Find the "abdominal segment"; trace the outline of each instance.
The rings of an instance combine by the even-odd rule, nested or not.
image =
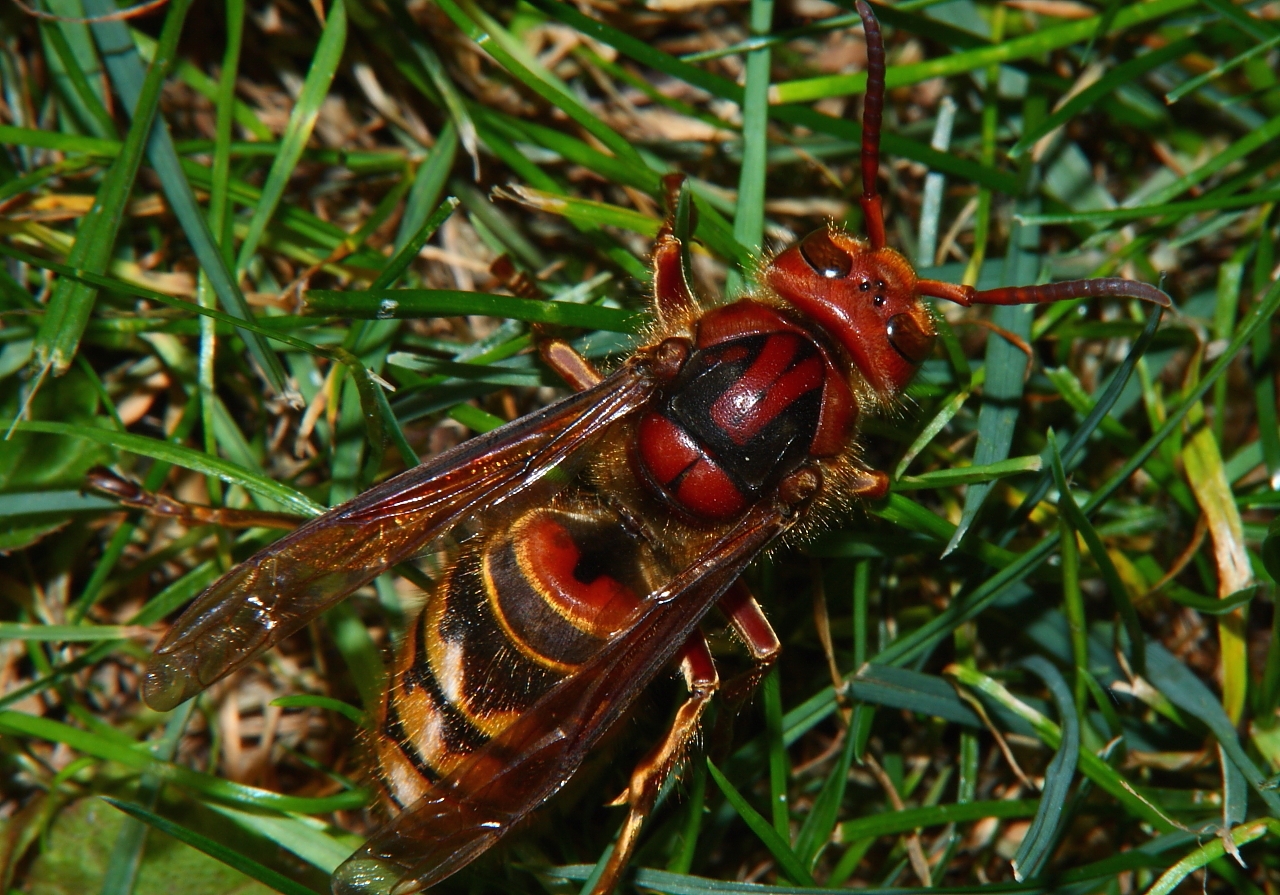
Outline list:
[[[467,542],[428,600],[420,617],[410,626],[396,661],[393,683],[385,698],[376,749],[389,798],[403,809],[530,708],[556,684],[593,657],[614,635],[629,628],[651,590],[655,561],[650,549],[611,511],[594,505],[564,509],[540,508],[528,511],[500,530],[485,532]]]

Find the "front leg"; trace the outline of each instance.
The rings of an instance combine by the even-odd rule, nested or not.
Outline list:
[[[667,215],[658,232],[652,257],[654,301],[659,318],[668,323],[677,321],[694,312],[698,306],[693,291],[689,259],[688,242],[695,226],[692,199],[684,185],[685,177],[680,174],[668,174],[663,179]]]
[[[575,391],[584,391],[599,383],[603,378],[587,358],[582,355],[565,340],[552,338],[538,338],[535,332],[539,354],[545,363],[555,372]]]
[[[606,895],[615,888],[634,851],[643,822],[650,812],[663,785],[685,753],[688,745],[697,734],[700,720],[710,699],[720,687],[719,678],[710,650],[702,633],[696,630],[677,655],[681,672],[690,694],[678,711],[666,735],[639,763],[633,771],[629,787],[613,804],[629,804],[629,813],[604,869],[592,890],[592,895]]]
[[[696,222],[691,197],[684,187],[685,177],[680,174],[669,174],[663,178],[667,215],[656,238],[652,261],[654,298],[659,317],[667,323],[685,318],[696,311],[697,303],[693,292],[687,243]],[[532,331],[540,356],[574,391],[583,391],[598,383],[602,377],[592,364],[563,339],[551,337],[541,324],[534,324]],[[509,257],[504,255],[491,267],[491,271],[515,294],[531,298],[543,297],[541,290],[533,280],[515,268]]]
[[[564,380],[569,387],[578,392],[584,391],[599,383],[603,378],[590,361],[578,352],[566,340],[550,335],[555,329],[539,323],[531,325],[531,334],[538,351],[545,363]],[[490,265],[490,273],[514,295],[533,300],[545,299],[546,295],[536,281],[525,272],[516,268],[510,256],[503,254]]]

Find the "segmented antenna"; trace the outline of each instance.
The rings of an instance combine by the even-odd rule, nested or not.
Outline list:
[[[925,279],[918,280],[917,287],[921,294],[952,301],[967,307],[975,304],[1010,305],[1047,303],[1076,298],[1095,297],[1127,297],[1147,301],[1167,309],[1172,305],[1169,296],[1159,289],[1151,285],[1121,278],[1109,277],[1068,281],[1032,286],[1007,287],[985,290],[976,290],[972,286],[960,285]]]
[[[878,21],[869,3],[864,0],[857,0],[856,7],[864,26],[867,56],[867,86],[863,109],[861,161],[863,188],[861,202],[871,247],[878,250],[886,245],[886,236],[880,197],[877,186],[885,89],[885,55],[882,35]]]

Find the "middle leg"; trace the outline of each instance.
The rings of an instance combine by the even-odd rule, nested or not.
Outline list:
[[[780,641],[759,604],[740,578],[734,582],[718,602],[718,608],[724,613],[738,637],[745,645],[754,661],[752,667],[731,678],[724,688],[724,702],[733,712],[753,694],[764,676],[774,664],[781,650]]]

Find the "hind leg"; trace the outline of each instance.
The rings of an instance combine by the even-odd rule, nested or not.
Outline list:
[[[615,888],[634,851],[643,822],[650,812],[663,785],[684,755],[689,744],[698,733],[699,723],[709,701],[719,688],[719,676],[706,641],[701,632],[695,631],[678,654],[680,669],[689,690],[689,696],[677,712],[674,720],[663,739],[643,758],[633,771],[629,787],[616,802],[629,804],[629,813],[600,878],[592,889],[592,895],[606,895]]]

